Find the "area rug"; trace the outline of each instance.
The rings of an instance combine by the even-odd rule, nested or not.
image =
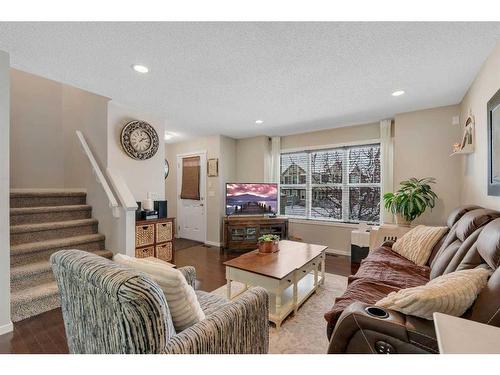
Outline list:
[[[296,315],[291,314],[282,324],[279,330],[275,328],[274,324],[270,323],[270,342],[269,353],[274,354],[325,354],[328,346],[328,341],[326,335],[326,322],[323,316],[333,305],[334,298],[343,294],[347,286],[347,277],[326,273],[325,276],[325,283],[319,288],[317,293],[312,295],[299,309]],[[243,284],[236,282],[232,282],[232,292],[236,294],[245,288]],[[226,297],[226,287],[225,285],[211,292]]]

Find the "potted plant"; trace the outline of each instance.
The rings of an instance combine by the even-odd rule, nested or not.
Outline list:
[[[268,234],[259,237],[258,242],[258,249],[260,253],[273,253],[279,251],[279,247],[278,246],[280,238],[278,235]]]
[[[384,205],[387,210],[395,215],[397,225],[409,226],[411,222],[424,213],[427,208],[433,208],[438,197],[432,190],[430,185],[436,182],[435,178],[429,177],[418,179],[413,177],[400,183],[400,188],[394,193],[388,193],[384,194]]]

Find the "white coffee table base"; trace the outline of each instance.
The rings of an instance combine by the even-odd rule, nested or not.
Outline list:
[[[325,252],[322,252],[320,255],[299,269],[292,272],[282,279],[278,279],[239,269],[228,266],[226,266],[227,292],[227,298],[231,300],[235,298],[246,290],[251,286],[259,286],[265,288],[269,294],[269,320],[274,323],[278,329],[285,318],[292,312],[297,312],[298,309],[310,295],[317,291],[319,285],[324,284],[325,264]],[[232,296],[231,289],[231,281],[236,281],[245,284],[246,288],[240,293]]]

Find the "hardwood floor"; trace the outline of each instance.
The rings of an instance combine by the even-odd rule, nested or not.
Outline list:
[[[14,323],[14,331],[0,336],[0,353],[31,354],[53,354],[68,353],[68,349],[65,334],[64,325],[60,308],[56,309],[22,321]],[[176,250],[174,263],[179,267],[191,265],[197,269],[198,288],[203,290],[210,291],[214,290],[225,284],[225,270],[223,262],[241,255],[242,252],[222,251],[218,248],[199,245],[198,246]],[[326,262],[326,272],[347,276],[353,273],[358,269],[355,265],[351,266],[350,257],[333,255],[327,255]]]

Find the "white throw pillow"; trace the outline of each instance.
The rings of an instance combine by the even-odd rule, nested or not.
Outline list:
[[[448,229],[447,227],[438,227],[419,225],[406,233],[395,242],[392,247],[392,250],[409,260],[420,266],[424,266],[427,262],[434,246],[441,238],[445,234]]]
[[[148,274],[153,280],[157,282],[163,291],[167,302],[176,332],[180,332],[202,320],[205,319],[205,315],[198,301],[194,290],[187,282],[183,274],[178,270],[167,265],[160,264],[150,260],[129,257],[121,254],[116,254],[112,259],[117,263],[129,267]]]
[[[477,269],[463,270],[454,272],[443,275],[432,280],[422,286],[404,289],[391,293],[386,297],[376,303],[375,305],[404,313],[404,314],[411,315],[431,320],[434,312],[439,312],[455,316],[462,316],[465,312],[474,302],[480,292],[486,285],[491,271],[483,268],[475,268]]]

